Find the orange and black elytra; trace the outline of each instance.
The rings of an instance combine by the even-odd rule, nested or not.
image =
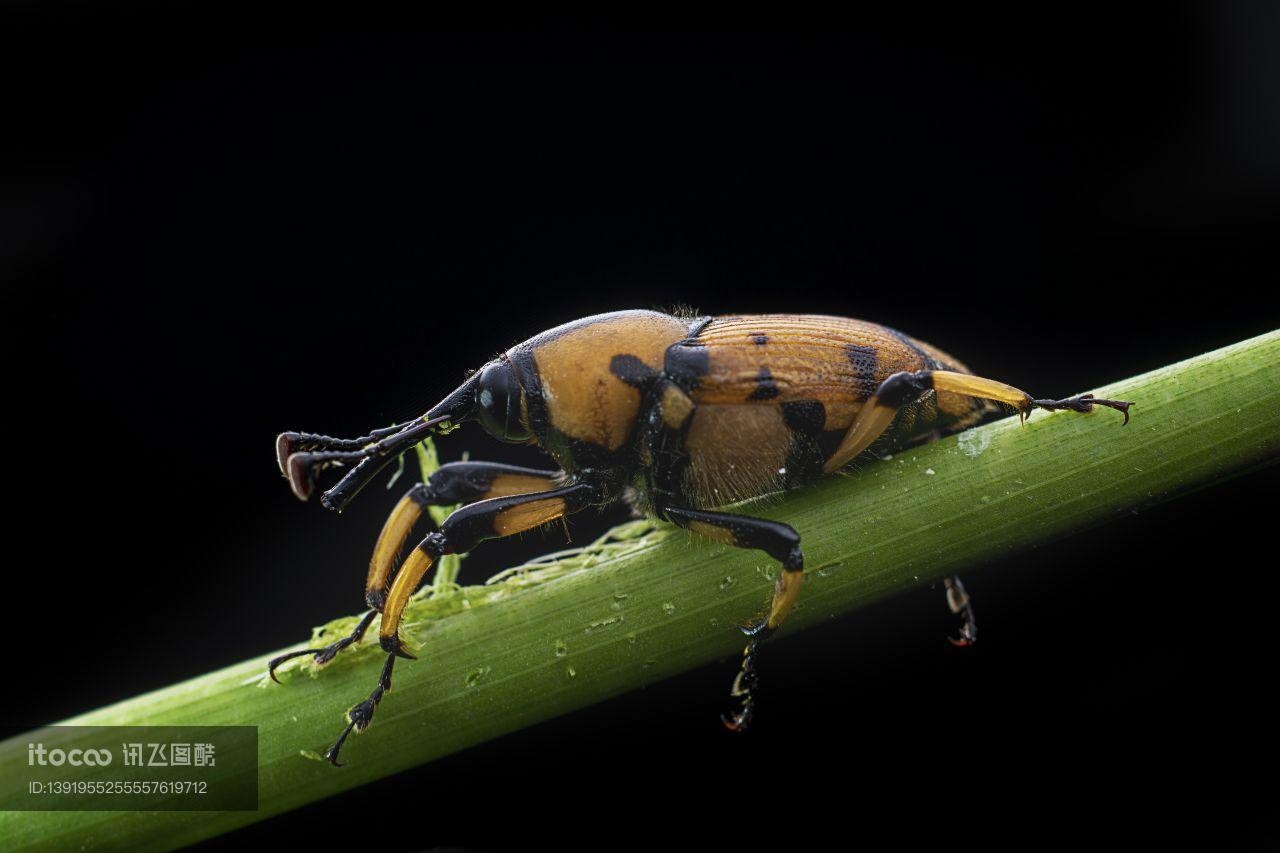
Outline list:
[[[763,550],[782,565],[767,613],[743,628],[749,640],[731,694],[735,705],[724,724],[739,731],[751,722],[756,645],[785,621],[804,580],[801,536],[787,524],[717,510],[736,501],[796,487],[840,469],[868,448],[890,451],[965,428],[1010,405],[1024,417],[1037,408],[1089,412],[1095,404],[1128,413],[1129,403],[1081,395],[1061,400],[1038,399],[1001,382],[974,376],[958,360],[930,345],[879,324],[831,316],[789,314],[697,317],[633,310],[591,316],[554,328],[510,349],[483,367],[420,419],[350,440],[288,431],[277,438],[277,459],[296,496],[307,501],[325,470],[342,467],[347,473],[319,498],[325,507],[340,512],[380,470],[430,434],[441,434],[471,420],[502,441],[539,445],[560,467],[546,471],[473,461],[449,463],[409,490],[389,516],[374,549],[366,584],[367,613],[352,634],[324,648],[300,650],[271,660],[270,671],[294,656],[313,655],[321,664],[362,638],[376,614],[381,613],[380,643],[388,655],[375,691],[348,713],[348,725],[326,755],[334,765],[349,733],[366,729],[387,690],[396,657],[409,657],[397,633],[406,604],[440,555],[467,552],[483,540],[520,533],[592,506],[630,499],[642,511],[725,545]],[[396,572],[399,552],[429,505],[465,504],[419,543]],[[965,618],[957,644],[972,643],[976,630],[968,597],[957,577],[947,581],[947,602]]]

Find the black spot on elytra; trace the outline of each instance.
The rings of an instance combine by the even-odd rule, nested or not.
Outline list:
[[[765,346],[768,342],[768,336],[763,333],[751,333],[750,336],[753,343],[757,346]]]
[[[638,388],[644,388],[658,376],[657,371],[647,365],[636,356],[628,354],[620,354],[613,357],[610,363],[610,370],[615,376],[628,385]]]
[[[666,375],[685,391],[690,391],[696,388],[700,380],[709,370],[709,353],[706,346],[698,342],[684,341],[671,346],[665,351],[664,368]]]
[[[875,347],[855,344],[847,344],[846,353],[852,367],[855,378],[855,383],[860,396],[864,400],[868,399],[875,391],[877,387],[876,377],[878,369],[877,351]]]
[[[761,368],[755,380],[756,386],[747,399],[751,401],[764,401],[776,398],[780,392],[768,368]]]

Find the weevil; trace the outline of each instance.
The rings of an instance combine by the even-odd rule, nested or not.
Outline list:
[[[757,646],[784,623],[802,587],[804,564],[800,533],[787,524],[724,510],[727,505],[804,485],[843,468],[864,452],[888,452],[966,428],[1010,406],[1024,418],[1035,409],[1090,412],[1095,405],[1117,409],[1128,424],[1130,403],[1081,395],[1063,399],[1037,399],[1005,383],[972,375],[962,362],[929,344],[877,323],[820,315],[675,316],[643,309],[595,315],[551,329],[511,348],[483,366],[420,418],[351,440],[287,431],[276,439],[277,461],[298,499],[309,500],[326,470],[342,469],[346,474],[319,497],[325,508],[340,512],[379,471],[423,439],[473,421],[502,442],[539,445],[559,468],[540,470],[474,461],[448,463],[409,490],[393,509],[375,545],[366,580],[367,611],[352,633],[327,646],[292,652],[270,661],[269,674],[291,657],[310,655],[323,664],[362,638],[380,613],[380,646],[388,654],[372,694],[348,711],[348,723],[325,757],[334,765],[349,734],[366,730],[387,691],[397,657],[411,658],[398,633],[407,602],[441,555],[468,552],[483,540],[520,533],[592,507],[629,499],[639,511],[726,546],[760,550],[781,565],[771,600],[759,616],[742,626],[747,646],[730,692],[733,709],[723,720],[730,729],[743,730],[753,718]],[[965,618],[957,644],[972,643],[976,631],[971,603],[958,577],[946,583],[948,603]],[[400,554],[416,525],[430,520],[426,506],[463,505],[421,540],[396,571]]]

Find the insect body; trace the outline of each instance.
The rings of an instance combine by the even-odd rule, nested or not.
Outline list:
[[[799,592],[804,568],[800,534],[785,524],[718,509],[740,500],[796,487],[840,469],[871,446],[888,451],[975,424],[1007,403],[1025,417],[1035,408],[1089,411],[1097,404],[1128,412],[1129,403],[1082,396],[1059,400],[1036,399],[1004,383],[975,376],[947,353],[886,327],[852,319],[807,314],[684,318],[648,311],[624,311],[588,317],[538,335],[495,358],[418,420],[348,441],[290,431],[277,438],[278,462],[298,498],[309,499],[322,472],[343,466],[346,475],[320,497],[324,506],[340,512],[377,472],[425,437],[473,420],[502,441],[540,445],[560,467],[548,472],[473,461],[446,464],[397,503],[376,544],[365,584],[369,611],[352,634],[327,647],[294,652],[271,661],[271,670],[289,658],[312,653],[321,664],[363,637],[376,614],[381,614],[380,642],[388,657],[374,693],[350,711],[348,725],[327,756],[334,764],[349,732],[365,730],[387,689],[396,657],[410,657],[397,634],[405,606],[435,561],[445,554],[467,552],[482,540],[516,534],[591,507],[631,498],[642,511],[725,545],[763,550],[782,565],[768,611],[742,629],[750,639],[732,692],[739,706],[725,724],[740,729],[751,720],[755,646],[784,622]],[[392,570],[415,524],[428,519],[424,506],[465,503],[417,545],[397,571]],[[947,592],[954,609],[970,614],[962,586],[952,581]]]

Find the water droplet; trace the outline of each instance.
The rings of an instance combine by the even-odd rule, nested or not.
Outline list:
[[[665,602],[662,606],[664,613],[669,616],[674,615],[676,611],[676,606],[671,602]]]
[[[568,651],[568,645],[561,639],[557,639],[554,645],[555,657],[564,657]]]
[[[723,591],[728,589],[736,583],[735,577],[727,575],[719,582],[719,589]]]
[[[620,623],[625,620],[623,615],[619,614],[607,618],[591,622],[586,628],[584,632],[588,634]]]
[[[468,688],[475,688],[485,676],[492,670],[486,666],[477,668],[469,672],[464,679],[464,685]]]

